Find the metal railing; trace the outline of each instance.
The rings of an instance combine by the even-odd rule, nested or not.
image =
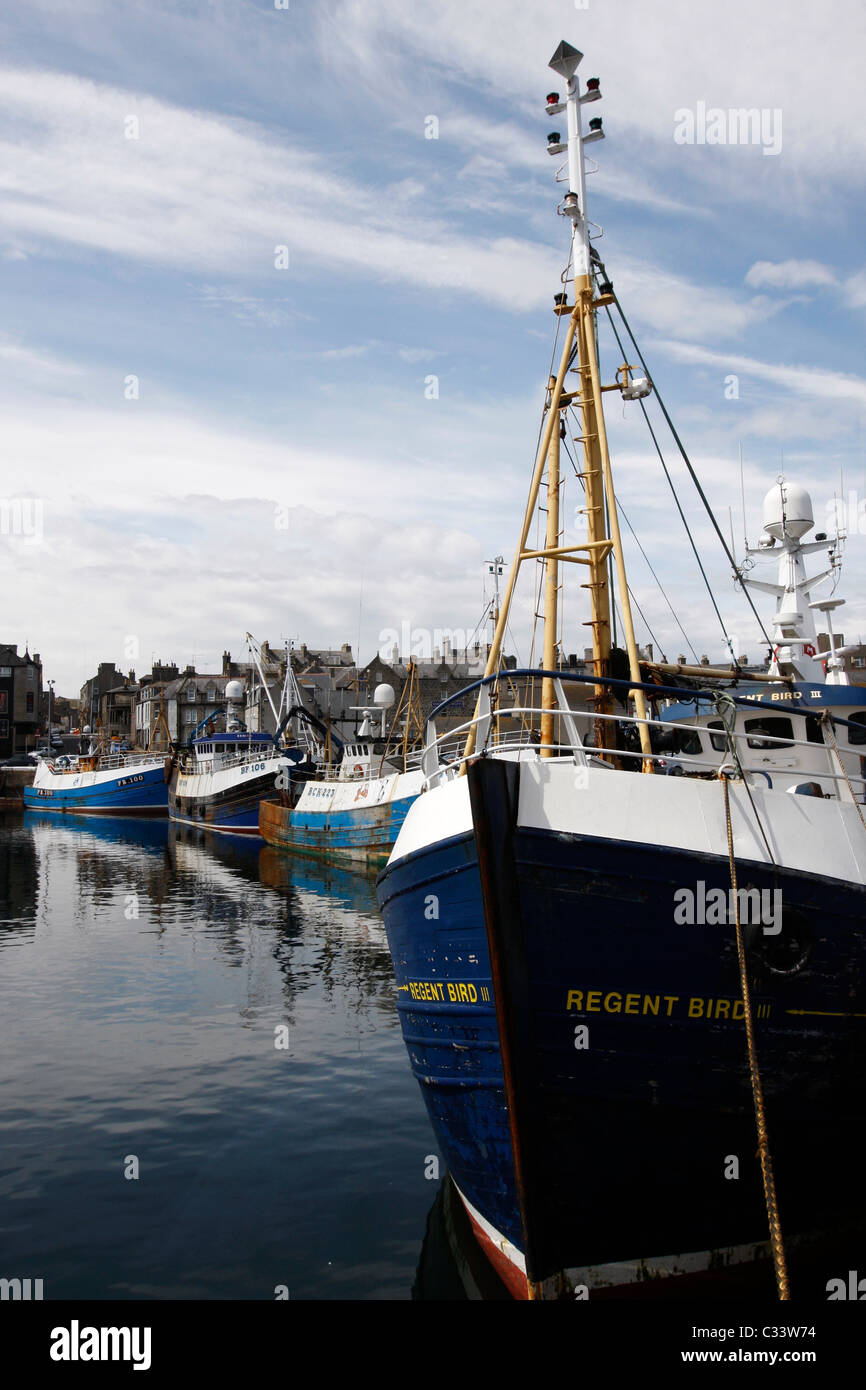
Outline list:
[[[665,771],[694,776],[714,777],[724,765],[737,766],[749,778],[764,778],[771,788],[774,776],[780,780],[828,782],[844,794],[846,780],[866,794],[866,777],[834,770],[837,765],[832,747],[824,741],[769,735],[757,729],[710,728],[702,724],[639,717],[626,711],[606,715],[591,708],[571,709],[565,697],[563,681],[614,687],[626,692],[637,687],[635,682],[531,669],[501,672],[479,681],[438,705],[428,718],[421,762],[426,786],[432,787],[459,775],[469,758],[479,755],[541,755],[570,760],[580,767],[610,768],[622,759],[637,766],[649,762]],[[640,725],[668,734],[677,731],[724,741],[725,748],[697,754],[668,748],[646,754],[637,747],[597,747],[580,738],[579,721],[591,726],[602,720],[634,731],[636,744]],[[503,683],[511,685],[516,678],[551,679],[558,707],[543,710],[540,705],[497,705],[491,698],[492,688]],[[724,700],[751,714],[806,716],[813,713],[809,707],[776,702],[768,706],[724,690]],[[440,735],[436,729],[436,716],[468,692],[477,691],[477,708],[471,717]],[[653,695],[697,706],[702,701],[718,709],[718,692],[642,684],[638,687]],[[810,765],[797,767],[749,765],[748,753],[807,749]],[[552,743],[541,743],[539,725],[543,714],[553,719],[559,737]],[[863,733],[863,725],[828,712],[833,724],[852,727]],[[474,753],[466,755],[466,737],[475,730]],[[521,728],[503,728],[504,722],[519,719]],[[847,747],[839,751],[853,759],[859,756]],[[740,754],[741,741],[746,740],[745,757]]]

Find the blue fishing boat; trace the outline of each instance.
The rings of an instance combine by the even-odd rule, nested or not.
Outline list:
[[[547,137],[568,181],[559,209],[571,223],[571,261],[555,309],[565,331],[557,375],[551,377],[528,503],[485,675],[460,740],[437,734],[434,710],[422,762],[425,790],[411,805],[377,887],[398,987],[403,1037],[439,1143],[479,1243],[515,1298],[578,1298],[691,1293],[757,1271],[766,1292],[789,1299],[788,1255],[834,1232],[846,1239],[854,1269],[862,1238],[859,1166],[866,1130],[859,1095],[866,1054],[866,836],[862,694],[834,677],[832,632],[824,679],[803,679],[814,643],[796,620],[804,586],[787,582],[766,673],[689,671],[643,659],[635,638],[601,393],[617,389],[626,403],[658,393],[633,338],[630,349],[645,374],[626,362],[602,385],[596,315],[620,304],[589,236],[583,146],[604,136],[598,117],[582,132],[582,105],[600,99],[599,80],[578,83],[579,52],[563,42],[550,64],[567,85],[567,101],[548,95],[547,115],[566,113],[568,134]],[[527,562],[544,564],[544,649],[541,667],[499,674],[501,647],[519,570]],[[557,634],[561,560],[584,565],[593,645],[591,676],[563,670]],[[581,503],[589,534],[573,545],[560,531],[560,441],[571,433],[582,444]],[[801,502],[783,489],[769,523],[791,548],[805,532]],[[546,536],[542,545],[528,542],[545,477]],[[611,641],[614,574],[625,650]],[[712,519],[729,563],[742,575]]]
[[[390,736],[385,736],[385,716],[395,697],[392,687],[384,682],[375,689],[372,707],[360,710],[364,716],[356,738],[342,746],[340,763],[334,771],[297,768],[291,785],[276,801],[262,802],[258,822],[262,836],[271,845],[287,851],[338,861],[363,869],[381,866],[387,859],[409,809],[422,788],[423,776],[419,766],[411,766],[410,732],[416,720],[420,734],[420,711],[417,701],[415,664],[410,661],[407,681],[393,717]],[[402,751],[391,745],[403,714]]]
[[[168,808],[168,778],[170,763],[163,754],[131,753],[105,753],[97,750],[79,757],[41,758],[37,765],[32,785],[24,789],[24,809],[52,812],[95,815],[166,816]]]

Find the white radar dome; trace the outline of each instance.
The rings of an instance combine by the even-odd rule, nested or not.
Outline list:
[[[225,690],[225,698],[229,701],[234,702],[243,700],[244,696],[244,686],[242,681],[238,680],[232,680],[227,683]]]
[[[790,538],[800,539],[815,525],[811,497],[803,487],[781,480],[768,491],[763,501],[763,518],[764,530],[779,541],[787,534]]]
[[[377,686],[374,692],[373,699],[373,703],[378,707],[389,707],[395,702],[395,692],[392,686],[386,682]]]

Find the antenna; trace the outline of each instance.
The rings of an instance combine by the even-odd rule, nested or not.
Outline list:
[[[741,486],[741,502],[743,519],[744,537],[744,541],[747,552],[748,546],[746,518],[744,483],[744,478],[743,455],[742,444],[740,441],[739,447],[740,482]]]

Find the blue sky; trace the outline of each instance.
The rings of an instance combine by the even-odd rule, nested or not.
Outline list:
[[[810,487],[820,527],[840,485],[866,503],[866,261],[864,201],[866,14],[856,0],[668,3],[481,0],[413,6],[393,0],[292,0],[285,10],[264,1],[32,4],[0,18],[0,276],[3,288],[0,365],[5,497],[41,500],[41,536],[0,535],[4,641],[30,642],[63,693],[74,693],[100,659],[145,672],[154,658],[216,670],[224,647],[241,654],[244,632],[326,646],[348,641],[368,660],[385,628],[473,628],[481,611],[485,558],[513,550],[528,483],[555,325],[550,307],[567,254],[543,98],[558,85],[546,62],[563,36],[585,52],[581,76],[601,76],[606,141],[591,147],[590,214],[605,232],[598,247],[725,531],[730,504],[740,545],[738,443],[743,445],[750,540],[757,538],[761,498],[781,469]],[[696,649],[720,658],[721,640],[638,413],[608,396],[615,477],[626,510]],[[781,111],[781,147],[676,143],[674,113],[700,104]],[[725,618],[747,654],[759,655],[754,626],[704,521],[688,501]],[[837,626],[851,639],[866,631],[864,537],[851,517]],[[629,578],[656,637],[673,658],[684,644],[640,555],[633,553]],[[514,614],[513,640],[527,659],[532,594],[524,593]],[[566,601],[565,649],[584,647],[579,596]],[[739,376],[739,399],[725,399],[725,378]],[[275,246],[288,247],[288,269],[275,268]],[[438,399],[424,396],[429,374],[439,377]],[[428,116],[438,119],[438,139],[424,138]],[[138,378],[138,399],[124,398],[128,378]],[[606,377],[618,362],[602,341]]]

